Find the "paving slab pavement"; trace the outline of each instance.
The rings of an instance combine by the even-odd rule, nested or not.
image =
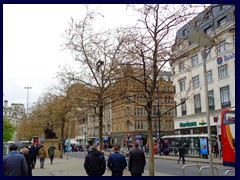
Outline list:
[[[67,160],[65,156],[64,158],[54,158],[53,164],[51,165],[50,163],[50,159],[46,157],[44,167],[45,168],[41,169],[40,166],[39,158],[37,161],[35,169],[32,170],[33,177],[34,176],[87,176],[87,175],[83,166],[84,160],[85,159],[82,159],[74,157],[68,157],[68,159]],[[155,176],[172,176],[172,175],[161,173],[155,172]],[[108,169],[107,168],[103,176],[111,176],[111,171]],[[124,170],[123,176],[130,176],[130,172],[126,169],[127,170]],[[145,171],[143,174],[143,176],[149,176],[149,171]]]
[[[40,168],[40,163],[38,158],[35,169],[32,170],[33,176],[87,176],[87,175],[83,166],[84,160],[83,158],[72,157],[70,155],[67,160],[66,157],[60,158],[54,158],[53,164],[51,165],[49,157],[45,159],[45,164],[43,169]],[[209,163],[209,159],[195,158],[186,157],[186,161],[187,163],[194,162],[198,163],[201,162]],[[155,155],[155,160],[158,159],[167,159],[176,160],[177,162],[178,157],[176,156],[163,156]],[[222,162],[223,161],[218,158],[213,158],[213,163],[216,164],[221,164]],[[155,176],[171,176],[173,175],[163,173],[155,172]],[[104,176],[111,176],[111,171],[108,169],[106,169]],[[130,172],[126,169],[124,172],[123,176],[130,176]],[[145,170],[145,171],[142,176],[149,176],[149,171]]]

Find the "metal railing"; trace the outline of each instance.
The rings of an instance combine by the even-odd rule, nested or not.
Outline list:
[[[234,172],[235,174],[235,170],[226,170],[225,174],[223,175],[227,176],[228,174],[229,173]]]
[[[195,164],[187,164],[189,165],[184,165],[182,168],[183,172],[183,176],[185,176],[185,168],[188,167],[193,167],[194,166],[198,168],[198,171],[200,169],[199,165]]]
[[[204,166],[200,168],[199,171],[200,177],[202,175],[201,171],[204,169],[210,169],[210,166]],[[219,176],[219,174],[218,170],[216,166],[213,166],[213,169],[215,169],[217,173],[217,176]],[[213,174],[214,176],[214,172],[213,170]]]

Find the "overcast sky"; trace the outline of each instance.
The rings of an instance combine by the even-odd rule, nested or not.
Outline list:
[[[18,4],[3,4],[3,96],[3,100],[8,100],[9,106],[13,103],[23,103],[26,108],[27,100],[27,90],[23,87],[33,87],[29,91],[29,97],[28,101],[29,107],[46,91],[48,87],[51,87],[55,80],[56,73],[60,71],[59,67],[67,64],[71,66],[76,66],[70,51],[61,50],[61,46],[65,41],[62,35],[68,27],[68,22],[70,22],[71,18],[81,20],[85,17],[85,5],[77,4]],[[96,9],[104,15],[104,17],[98,18],[97,24],[94,25],[99,28],[111,28],[128,25],[135,25],[137,17],[130,10],[126,11],[126,5],[122,4],[101,4],[99,5],[90,5],[90,9]]]
[[[75,63],[72,56],[69,51],[61,51],[61,44],[63,44],[64,40],[61,36],[68,27],[68,23],[72,17],[75,19],[82,19],[85,14],[85,8],[83,5],[51,4],[44,5],[44,4],[39,5],[33,4],[29,5],[21,4],[16,5],[10,4],[4,4],[3,7],[3,91],[4,95],[3,100],[8,100],[8,104],[15,103],[23,103],[26,108],[27,100],[27,90],[23,87],[33,87],[29,91],[29,107],[31,107],[32,103],[37,101],[40,95],[45,92],[47,88],[51,86],[54,82],[54,77],[59,70],[59,66],[67,64],[73,65]],[[127,12],[126,11],[126,5],[121,4],[121,5],[91,5],[92,9],[94,9],[98,6],[100,11],[105,15],[99,23],[99,27],[107,27],[111,28],[126,24],[133,24],[134,17]]]

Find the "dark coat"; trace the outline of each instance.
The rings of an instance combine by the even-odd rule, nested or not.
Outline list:
[[[34,158],[36,158],[38,154],[39,149],[38,151],[38,147],[33,146],[32,145],[29,149],[28,155],[29,154]]]
[[[28,176],[32,176],[32,166],[31,166],[33,159],[31,155],[29,154],[23,154],[26,160],[28,169]]]
[[[127,166],[127,164],[126,159],[124,155],[118,152],[116,152],[112,154],[111,153],[108,159],[108,161],[107,165],[112,172],[123,172],[123,171]]]
[[[84,166],[85,169],[87,174],[90,176],[102,176],[105,172],[106,166],[106,162],[103,154],[97,150],[96,149],[92,149],[94,150],[88,152],[88,154],[85,159]]]
[[[3,166],[4,176],[28,176],[28,169],[26,161],[24,155],[20,154],[19,153],[14,151],[15,152],[11,152],[3,157]]]
[[[181,148],[180,146],[178,150],[179,152],[179,156],[184,156],[186,154],[186,150],[185,147],[181,146]]]
[[[145,154],[143,150],[138,148],[134,148],[136,149],[131,150],[129,154],[129,160],[128,167],[130,172],[135,174],[142,173],[144,172],[144,168],[146,163]]]

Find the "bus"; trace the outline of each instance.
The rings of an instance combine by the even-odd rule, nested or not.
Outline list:
[[[235,108],[226,108],[221,111],[221,135],[222,153],[223,165],[226,166],[236,167],[235,166]]]
[[[168,152],[169,150],[168,155],[178,155],[178,148],[182,145],[186,148],[187,152],[187,156],[192,157],[203,157],[204,154],[204,157],[208,155],[208,134],[186,134],[184,135],[166,135],[162,137],[162,138],[167,146]],[[214,142],[216,141],[216,135],[211,135],[211,141]]]

